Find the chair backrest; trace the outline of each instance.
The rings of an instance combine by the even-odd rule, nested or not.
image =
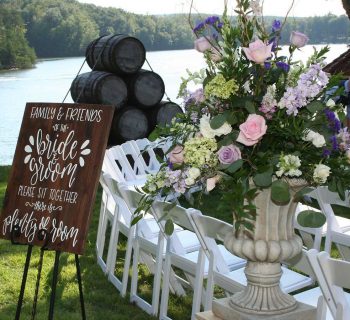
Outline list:
[[[114,178],[113,175],[113,171],[118,173],[122,178],[123,179],[115,179],[116,180],[120,182],[131,180],[136,180],[137,178],[135,173],[133,169],[127,159],[125,155],[120,146],[113,146],[113,147],[107,150],[106,151],[106,155],[109,161],[109,165],[111,170],[110,175]]]
[[[338,223],[336,216],[333,210],[332,205],[337,205],[345,207],[349,207],[350,200],[348,191],[346,192],[346,196],[344,200],[341,200],[338,194],[334,192],[329,191],[327,187],[318,187],[315,191],[317,200],[320,207],[322,211],[326,216],[327,220],[327,229],[325,245],[325,251],[330,252],[331,248],[332,242],[337,242],[334,238],[334,232],[340,233],[342,232],[341,227]],[[350,250],[343,246],[337,245],[338,248],[343,258],[350,259]],[[350,227],[350,219],[348,224]]]
[[[343,288],[350,289],[350,262],[335,259],[331,258],[327,252],[321,252],[317,255],[317,259],[321,270],[326,282],[328,289],[330,292],[330,297],[326,301],[334,318],[344,320],[348,319],[350,314],[350,306],[346,298]],[[339,312],[343,313],[343,317],[339,318]],[[339,308],[338,306],[342,306]]]
[[[330,239],[337,247],[342,259],[350,262],[350,232],[345,233],[338,231],[331,230],[327,230],[327,235]]]
[[[230,271],[219,249],[218,248],[216,240],[222,242],[225,240],[225,237],[228,233],[233,232],[233,226],[225,222],[212,217],[198,214],[198,210],[191,209],[191,217],[193,221],[195,226],[195,230],[197,234],[203,249],[204,249],[209,260],[211,256],[215,256],[215,266],[217,271],[225,274]]]
[[[141,175],[145,175],[147,172],[147,167],[143,159],[139,149],[134,147],[133,143],[130,141],[128,141],[120,145],[120,152],[122,152],[129,163],[134,172],[135,176]]]
[[[154,144],[147,139],[148,138],[144,138],[142,139],[134,140],[130,141],[135,150],[139,153],[141,158],[140,160],[143,164],[145,167],[147,172],[151,172],[158,171],[160,168],[160,162],[159,162],[155,153],[153,149]]]
[[[186,209],[178,205],[173,205],[172,203],[163,201],[154,201],[152,205],[152,213],[157,221],[159,225],[161,231],[167,239],[171,241],[171,250],[176,253],[182,255],[186,254],[186,250],[183,245],[179,238],[178,232],[174,231],[171,236],[167,235],[165,231],[165,224],[167,219],[171,219],[176,226],[195,233],[195,227],[191,218],[189,209]],[[181,232],[181,236],[185,236],[187,235]],[[169,206],[172,208],[169,211]],[[167,214],[166,217],[163,215]]]

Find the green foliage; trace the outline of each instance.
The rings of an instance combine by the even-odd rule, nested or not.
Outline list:
[[[26,31],[25,25],[22,16],[15,6],[10,3],[5,2],[0,4],[0,69],[21,68],[30,68],[34,64],[36,56],[34,51],[28,44],[28,42],[25,37]]]
[[[315,211],[311,210],[304,210],[298,214],[297,219],[298,222],[301,226],[306,227],[317,228],[321,227],[325,224],[326,220],[326,219],[325,215],[320,212]]]
[[[0,68],[22,68],[31,67],[35,60],[34,48],[38,57],[59,57],[83,55],[89,42],[101,35],[121,33],[135,36],[143,42],[147,50],[159,50],[188,49],[193,48],[194,36],[190,28],[187,14],[178,14],[161,16],[132,14],[116,8],[105,8],[89,4],[84,4],[74,0],[16,0],[2,0],[0,4]],[[288,18],[281,35],[281,44],[287,44],[292,30],[297,30],[308,35],[313,43],[349,43],[350,31],[348,17],[329,15],[322,17],[298,18]],[[243,34],[239,28],[235,28],[226,32],[222,49],[226,55],[224,59],[230,60],[235,54],[238,44],[235,40],[239,37],[245,45],[253,32],[254,27],[259,26],[255,20],[247,22],[247,32]],[[232,70],[221,70],[227,80],[233,78]],[[269,26],[276,17],[264,17],[266,26]],[[200,19],[200,15],[192,15],[192,25]],[[225,16],[223,20],[228,22],[237,20],[237,18]],[[245,69],[247,78],[252,70]],[[250,108],[249,102],[245,107]],[[249,19],[245,15],[242,19]],[[314,60],[320,58],[315,55]],[[242,72],[245,67],[241,65]]]

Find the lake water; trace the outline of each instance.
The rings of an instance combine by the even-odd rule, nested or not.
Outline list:
[[[19,70],[0,72],[0,106],[1,110],[0,133],[0,165],[11,164],[13,157],[20,127],[25,106],[27,102],[62,102],[72,82],[84,61],[84,57],[43,60],[39,60],[35,68],[26,70]],[[179,50],[175,51],[147,52],[147,58],[153,70],[163,78],[165,84],[166,92],[170,99],[176,102],[181,103],[176,97],[182,77],[186,76],[186,69],[195,71],[201,68],[205,65],[202,55],[194,50]],[[327,56],[327,62],[331,61],[348,49],[344,43],[337,45],[331,45],[331,50]],[[295,54],[296,59],[305,60],[312,52],[312,46],[307,46]],[[81,72],[86,72],[90,71],[89,67],[85,64]],[[65,102],[73,102],[69,94]],[[149,69],[146,63],[144,68]]]

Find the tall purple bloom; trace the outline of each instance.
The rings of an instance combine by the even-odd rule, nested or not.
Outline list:
[[[217,22],[219,22],[219,17],[217,16],[210,16],[206,18],[205,23],[209,25],[213,25]]]
[[[332,136],[330,139],[330,140],[332,144],[332,149],[334,150],[338,150],[338,145],[337,138],[336,136]]]
[[[326,158],[331,155],[331,151],[328,149],[323,149],[322,156]]]
[[[335,134],[336,133],[340,133],[339,132],[341,128],[341,122],[337,118],[334,112],[332,111],[328,108],[327,107],[324,111],[327,119],[328,120],[328,124],[329,128],[333,130]]]
[[[290,66],[286,63],[281,61],[277,61],[279,62],[276,62],[276,66],[286,72],[288,72],[290,68]]]
[[[272,24],[272,32],[275,32],[280,30],[282,26],[281,21],[276,19],[275,19]]]
[[[193,30],[193,32],[196,32],[194,33],[201,31],[203,28],[204,30],[205,24],[202,22],[201,22],[197,24]]]

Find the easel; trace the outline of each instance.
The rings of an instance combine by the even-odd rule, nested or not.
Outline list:
[[[31,320],[35,319],[38,294],[40,283],[44,252],[47,250],[47,246],[50,240],[49,234],[48,230],[40,229],[37,234],[38,239],[42,241],[45,240],[44,244],[40,250],[40,258],[38,266],[38,272],[35,292],[32,311]],[[19,320],[21,312],[22,305],[29,267],[31,257],[32,253],[33,245],[28,245],[26,259],[22,279],[21,289],[19,295],[16,313],[15,320]],[[59,251],[55,251],[55,257],[52,281],[51,284],[51,292],[49,312],[48,320],[53,320],[55,299],[58,275],[59,260],[61,252]],[[78,254],[75,254],[75,261],[77,273],[77,277],[79,290],[82,319],[86,320],[85,308],[82,287],[81,274],[79,258]],[[20,225],[16,225],[12,227],[11,236],[11,243],[17,245],[21,244],[17,242],[14,239],[20,236]]]

